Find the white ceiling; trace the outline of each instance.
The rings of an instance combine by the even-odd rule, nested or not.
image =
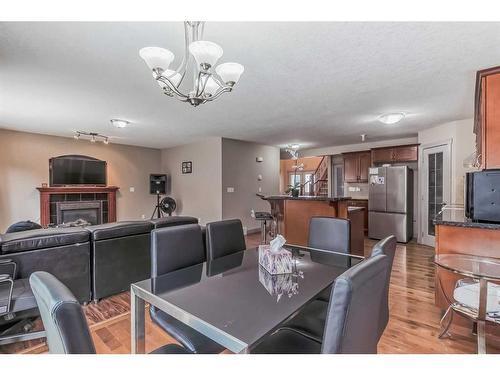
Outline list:
[[[112,142],[162,148],[190,142],[208,136],[221,136],[280,146],[295,142],[311,148],[360,142],[360,133],[366,133],[370,141],[414,135],[420,130],[444,122],[472,117],[475,71],[500,64],[500,23],[206,23],[205,38],[221,45],[225,51],[221,61],[236,61],[245,65],[245,71],[234,92],[197,108],[164,96],[137,52],[143,46],[158,46],[170,49],[176,54],[175,66],[183,52],[183,28],[180,22],[158,23],[5,23],[0,23],[0,128],[66,136],[71,136],[75,130],[94,131],[113,136]],[[382,125],[375,120],[381,113],[404,110],[409,116],[399,125]],[[127,119],[133,123],[128,129],[114,129],[108,124],[111,118]]]

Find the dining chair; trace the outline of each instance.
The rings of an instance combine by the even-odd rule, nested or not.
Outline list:
[[[335,280],[328,308],[324,330],[323,339],[321,343],[297,332],[292,329],[283,328],[276,331],[266,339],[265,339],[250,352],[258,354],[376,354],[378,342],[380,338],[379,333],[380,316],[384,295],[384,290],[389,262],[387,256],[381,254],[366,259],[346,271]]]
[[[10,344],[16,342],[26,341],[45,337],[45,331],[33,331],[35,324],[35,320],[39,317],[39,313],[36,301],[31,289],[27,278],[17,278],[17,264],[11,259],[0,259],[0,345]]]
[[[328,302],[322,299],[316,299],[305,306],[300,310],[298,314],[288,321],[284,323],[283,328],[291,329],[320,343],[321,343],[327,316],[328,306]],[[389,292],[391,273],[397,243],[395,236],[390,236],[377,242],[372,248],[370,258],[374,257],[381,254],[387,256],[388,262],[387,273],[383,290],[383,299],[381,305],[379,328],[379,336],[381,337],[389,321]],[[330,296],[326,299],[329,300]]]
[[[151,232],[151,277],[155,278],[168,273],[181,269],[203,263],[206,259],[205,251],[203,243],[201,227],[196,224],[188,224],[188,225],[169,227],[156,229]],[[195,353],[218,353],[223,352],[224,348],[192,328],[155,307],[151,305],[150,310],[150,315],[153,322],[159,326],[175,339],[190,352]]]
[[[29,282],[39,307],[41,318],[47,334],[47,343],[49,348],[49,352],[53,354],[95,354],[96,350],[84,315],[81,306],[69,289],[54,276],[48,272],[38,271],[30,275]],[[173,344],[169,344],[151,352],[155,354],[183,354],[188,353],[183,347]]]
[[[346,219],[329,217],[312,217],[309,224],[308,247],[329,251],[332,251],[342,253],[350,253],[350,221]],[[317,299],[321,301],[328,302],[331,292],[331,286],[319,294]],[[339,265],[348,266],[350,260],[346,258],[344,263]]]
[[[206,224],[206,235],[207,257],[209,261],[215,259],[234,253],[245,250],[246,246],[242,224],[239,219],[223,220]]]

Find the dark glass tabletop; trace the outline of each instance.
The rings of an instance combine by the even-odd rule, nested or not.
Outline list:
[[[247,250],[160,276],[132,284],[132,291],[138,296],[234,352],[246,351],[334,282],[335,278],[353,265],[359,263],[363,258],[311,249],[286,247],[292,251],[294,260],[293,274],[271,275],[258,264],[258,248]]]

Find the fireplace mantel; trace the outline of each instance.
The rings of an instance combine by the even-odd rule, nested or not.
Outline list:
[[[101,187],[91,186],[63,186],[61,187],[37,187],[37,189],[40,193],[40,224],[44,227],[49,226],[51,213],[50,208],[51,201],[50,196],[56,194],[90,194],[94,193],[99,194],[107,194],[108,209],[107,216],[108,214],[107,222],[112,222],[116,221],[116,193],[119,189],[119,187],[113,186],[105,186]]]

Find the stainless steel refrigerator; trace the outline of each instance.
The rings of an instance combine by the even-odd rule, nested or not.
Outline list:
[[[409,242],[413,236],[413,170],[406,166],[391,166],[389,167],[382,167],[370,168],[369,173],[369,199],[368,203],[369,211],[369,238],[381,239],[391,235],[395,235],[398,242]]]

